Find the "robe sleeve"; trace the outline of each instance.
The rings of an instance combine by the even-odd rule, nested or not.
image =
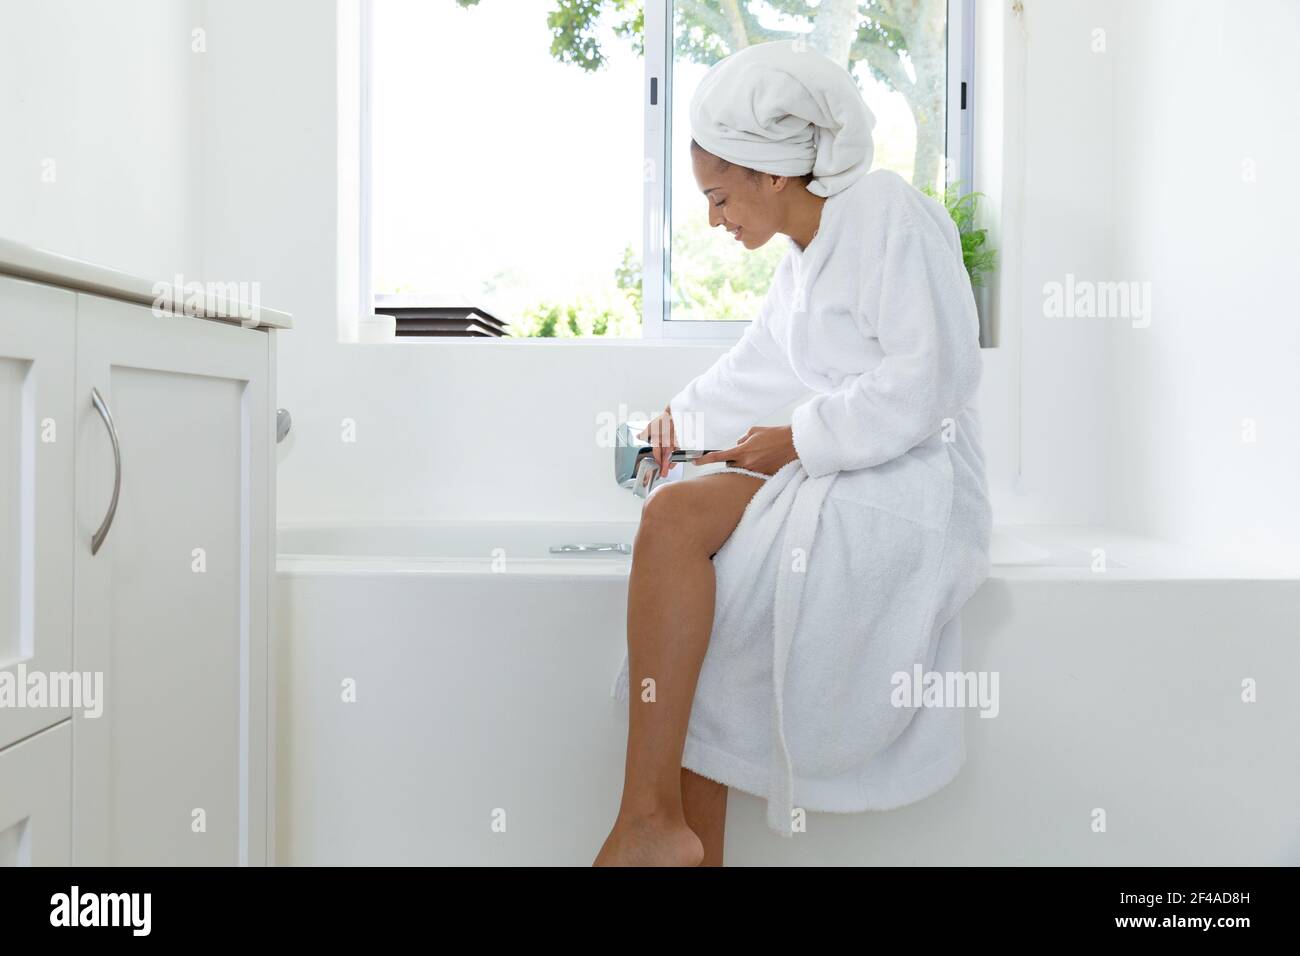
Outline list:
[[[782,347],[772,336],[769,321],[774,309],[782,308],[783,268],[774,280],[756,319],[752,321],[739,340],[708,369],[686,385],[669,403],[678,444],[682,448],[717,450],[731,447],[750,427],[808,391],[808,386],[796,376]]]
[[[900,456],[941,429],[948,418],[955,418],[975,396],[983,367],[978,342],[978,320],[969,278],[964,268],[956,226],[945,215],[942,224],[924,210],[910,210],[908,201],[900,201],[888,221],[883,254],[876,263],[864,262],[863,269],[880,269],[880,282],[863,285],[864,300],[871,288],[879,288],[878,302],[861,301],[860,308],[874,323],[882,358],[878,365],[835,391],[816,395],[795,409],[792,416],[793,442],[809,477],[876,466]]]

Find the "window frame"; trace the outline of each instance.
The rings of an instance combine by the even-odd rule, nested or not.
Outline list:
[[[360,0],[358,25],[359,53],[359,146],[358,169],[359,182],[358,213],[360,235],[358,246],[358,267],[360,272],[357,288],[359,299],[359,314],[364,321],[376,314],[373,268],[372,112],[373,62],[372,0]]]
[[[641,103],[644,111],[642,287],[642,340],[684,341],[695,345],[711,341],[729,343],[738,340],[752,320],[673,320],[667,317],[666,293],[670,288],[672,166],[671,115],[673,88],[672,24],[674,0],[644,0],[644,71]],[[963,193],[971,191],[974,171],[975,87],[975,0],[947,0],[946,23],[947,101],[945,139],[945,183],[963,182]],[[373,37],[371,0],[360,0],[358,32],[360,50],[359,131],[359,238],[358,251],[360,314],[364,319],[374,314],[376,305],[373,284],[372,100]]]

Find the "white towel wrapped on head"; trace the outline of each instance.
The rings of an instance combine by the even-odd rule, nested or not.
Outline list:
[[[705,150],[732,163],[774,175],[799,176],[812,172],[816,176],[806,189],[823,198],[844,190],[870,168],[873,154],[872,131],[875,121],[852,77],[843,66],[811,48],[803,38],[755,44],[738,51],[715,63],[703,78],[692,99],[689,111],[693,137]]]

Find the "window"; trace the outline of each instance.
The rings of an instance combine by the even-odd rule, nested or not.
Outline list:
[[[628,263],[640,262],[642,121],[636,107],[645,71],[633,39],[615,34],[633,13],[610,10],[597,23],[555,18],[556,0],[490,0],[465,6],[453,0],[384,0],[370,4],[371,273],[376,306],[398,316],[399,332],[412,331],[404,319],[424,306],[447,313],[462,309],[469,325],[488,326],[469,315],[498,319],[522,333],[640,335],[640,317],[629,289]]]
[[[874,166],[892,168],[915,184],[940,190],[969,170],[969,86],[970,0],[861,0],[854,6],[804,0],[509,0],[374,0],[366,5],[363,56],[369,90],[363,98],[363,302],[397,317],[399,335],[578,337],[734,338],[757,311],[786,245],[776,240],[751,253],[707,223],[707,207],[690,171],[688,103],[700,78],[712,63],[747,44],[796,36],[846,64],[877,119]]]

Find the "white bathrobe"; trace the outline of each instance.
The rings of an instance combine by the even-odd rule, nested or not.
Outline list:
[[[877,169],[825,200],[818,234],[802,252],[791,239],[759,315],[730,350],[671,400],[670,407],[682,447],[730,448],[748,428],[811,390],[791,416],[797,458],[768,479],[750,500],[735,531],[713,559],[717,583],[714,624],[696,690],[683,756],[684,768],[767,799],[767,824],[776,833],[791,835],[793,810],[847,812],[888,809],[917,801],[949,783],[965,760],[963,714],[953,707],[893,706],[894,674],[961,670],[959,610],[988,575],[991,517],[975,397],[982,369],[976,308],[954,224],[944,208],[891,171]],[[610,693],[623,702],[629,697],[626,654]]]

